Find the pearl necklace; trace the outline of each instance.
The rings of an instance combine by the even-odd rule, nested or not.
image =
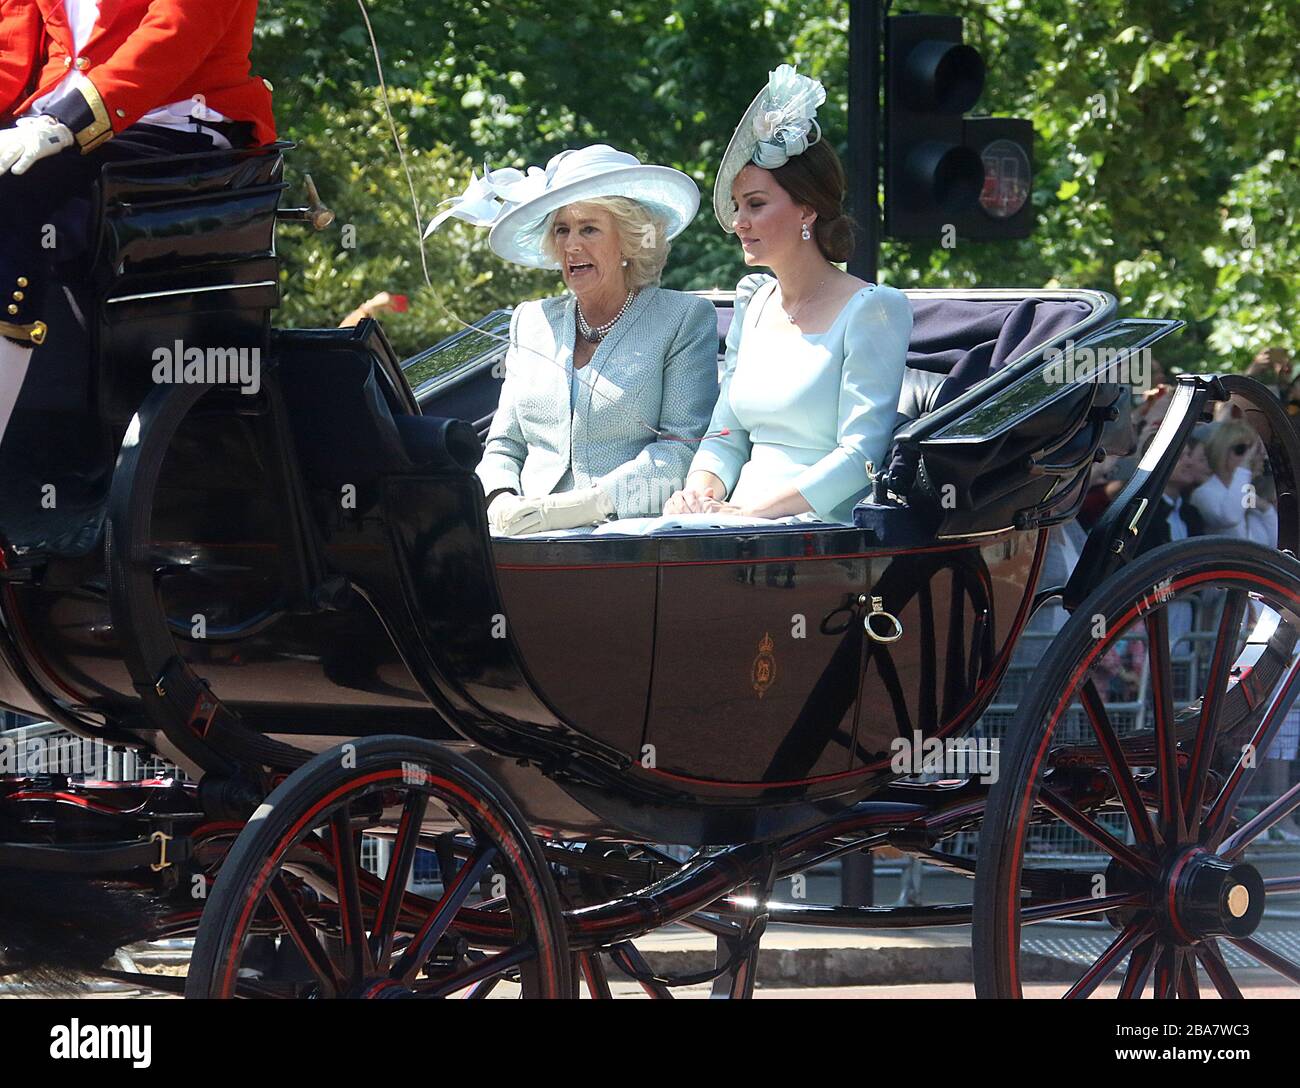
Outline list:
[[[636,293],[635,290],[630,289],[623,305],[613,319],[602,325],[593,328],[588,323],[583,315],[580,302],[575,301],[577,322],[582,335],[589,343],[599,343],[626,313]]]

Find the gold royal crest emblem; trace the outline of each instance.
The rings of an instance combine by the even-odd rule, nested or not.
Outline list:
[[[765,633],[758,647],[758,652],[752,666],[751,674],[753,687],[761,699],[775,679],[776,665],[774,654],[774,643],[769,633]]]

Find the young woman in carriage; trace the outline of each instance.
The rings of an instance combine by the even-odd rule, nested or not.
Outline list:
[[[694,458],[686,486],[666,503],[665,514],[701,514],[744,520],[788,519],[851,523],[853,506],[869,491],[871,471],[882,464],[895,424],[913,318],[909,300],[897,289],[868,284],[835,266],[853,255],[853,224],[844,211],[845,175],[835,152],[822,139],[815,113],[826,97],[823,85],[782,64],[746,111],[723,157],[714,189],[714,210],[722,229],[739,237],[747,265],[770,267],[773,276],[748,276],[738,284],[734,318],[728,336],[722,389],[708,435]]]

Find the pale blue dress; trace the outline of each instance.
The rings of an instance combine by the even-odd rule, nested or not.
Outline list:
[[[771,304],[777,281],[770,278],[743,300],[741,296],[754,279],[747,278],[738,289],[735,313],[727,338],[721,392],[705,438],[695,455],[689,471],[709,471],[726,485],[730,502],[741,506],[793,484],[822,521],[852,523],[852,509],[869,491],[868,463],[879,471],[890,444],[900,396],[913,317],[909,301],[898,289],[877,285],[858,290],[824,333],[802,334],[792,328],[789,336],[749,334],[764,306]]]

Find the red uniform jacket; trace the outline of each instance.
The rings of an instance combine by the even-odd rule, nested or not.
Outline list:
[[[269,83],[251,75],[249,56],[258,0],[101,0],[97,23],[74,63],[74,42],[62,0],[0,0],[0,123],[24,113],[34,101],[54,88],[75,64],[90,82],[60,98],[47,109],[74,130],[83,151],[89,151],[160,106],[200,96],[207,106],[231,120],[252,122],[257,144],[271,143],[276,138]]]

